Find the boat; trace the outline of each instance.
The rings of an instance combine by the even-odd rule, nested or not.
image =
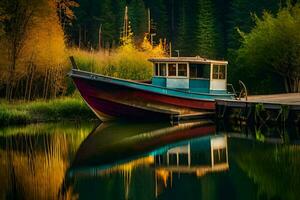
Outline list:
[[[227,92],[227,61],[215,60],[210,60],[197,56],[195,57],[172,57],[150,58],[149,61],[153,63],[153,76],[151,80],[143,82],[112,77],[81,70],[77,66],[72,56],[71,60],[73,67],[69,74],[86,103],[102,121],[106,121],[117,118],[141,120],[169,120],[175,116],[186,115],[192,115],[200,112],[215,111],[215,99],[233,99],[235,94]]]
[[[212,135],[216,135],[216,128],[214,122],[207,120],[202,120],[195,122],[189,122],[173,126],[168,123],[162,122],[149,123],[145,122],[138,123],[132,122],[106,122],[102,123],[89,134],[89,136],[83,141],[78,149],[71,168],[76,168],[100,166],[106,166],[117,163],[123,163],[130,159],[134,159],[149,153],[158,148],[162,148],[166,145],[199,137]]]
[[[207,121],[198,121],[172,126],[169,124],[160,122],[150,123],[136,123],[128,122],[124,123],[104,122],[89,135],[81,144],[72,163],[66,174],[66,182],[65,186],[68,188],[81,183],[95,185],[95,180],[103,185],[110,185],[105,183],[114,181],[114,187],[120,187],[124,186],[125,190],[120,190],[125,198],[123,199],[129,199],[130,193],[134,192],[134,187],[141,187],[140,179],[146,186],[143,191],[148,191],[147,194],[153,194],[157,197],[171,190],[173,186],[178,187],[178,179],[181,179],[181,185],[186,184],[187,177],[193,178],[203,178],[209,174],[225,172],[229,170],[228,148],[227,135],[217,133],[215,125]]]

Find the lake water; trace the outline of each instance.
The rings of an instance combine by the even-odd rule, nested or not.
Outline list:
[[[97,124],[93,123],[73,123],[39,124],[4,128],[0,129],[0,199],[139,199],[231,199],[300,199],[300,157],[299,132],[297,128],[284,129],[273,127],[250,128],[246,126],[225,128],[222,124],[217,126],[210,122],[202,121],[173,126],[162,123],[129,123],[121,122]]]

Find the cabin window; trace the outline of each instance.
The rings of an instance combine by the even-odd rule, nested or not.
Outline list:
[[[159,76],[159,64],[157,63],[155,63],[154,70],[154,74],[155,76]]]
[[[219,79],[225,79],[226,77],[226,69],[224,65],[220,65],[219,68]]]
[[[176,64],[175,63],[173,64],[168,64],[168,76],[176,76]]]
[[[213,79],[218,79],[218,75],[219,67],[218,65],[213,65]]]
[[[226,75],[226,70],[225,65],[213,65],[213,77],[211,78],[216,79],[225,79]]]
[[[178,76],[182,76],[186,77],[187,75],[187,64],[178,64]]]
[[[162,76],[166,76],[166,63],[160,63],[159,66],[159,75]]]
[[[209,79],[210,75],[210,65],[204,64],[190,64],[189,67],[190,72],[189,73],[190,78],[205,78]]]

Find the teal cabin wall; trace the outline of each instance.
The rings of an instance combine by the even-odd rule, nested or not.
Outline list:
[[[171,77],[173,78],[167,78],[166,84],[167,86],[167,88],[182,89],[187,89],[188,91],[189,87],[189,79],[187,78],[180,78],[174,77],[176,78]]]
[[[202,93],[206,93],[212,95],[225,95],[229,97],[231,95],[228,95],[226,90],[210,90],[210,86],[209,79],[189,79],[188,82],[189,88],[186,88],[180,85],[180,80],[179,80],[172,78],[175,82],[175,84],[177,80],[179,84],[178,87],[168,87],[170,88],[179,89],[183,89],[181,90],[186,91],[187,90],[191,92]],[[165,77],[153,77],[152,80],[152,85],[161,87],[168,88],[167,86],[167,78]],[[182,81],[183,79],[182,80],[181,78],[181,82],[186,82],[184,81]],[[225,96],[221,98],[226,98]],[[222,97],[217,97],[220,98]]]
[[[209,91],[209,86],[210,88],[209,81],[210,80],[200,79],[190,79],[189,82],[189,86],[191,91],[199,92],[203,92],[208,93]]]
[[[164,87],[166,87],[166,78],[164,77],[153,77],[152,80],[152,85]]]

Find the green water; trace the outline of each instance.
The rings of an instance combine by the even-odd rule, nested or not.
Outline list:
[[[117,122],[98,125],[93,123],[80,123],[37,124],[21,127],[10,127],[0,129],[0,199],[185,199],[300,199],[300,159],[299,132],[296,128],[282,130],[277,128],[269,128],[265,129],[244,127],[223,128],[208,122],[189,123],[175,126],[163,123],[150,124],[146,123],[134,123]]]

